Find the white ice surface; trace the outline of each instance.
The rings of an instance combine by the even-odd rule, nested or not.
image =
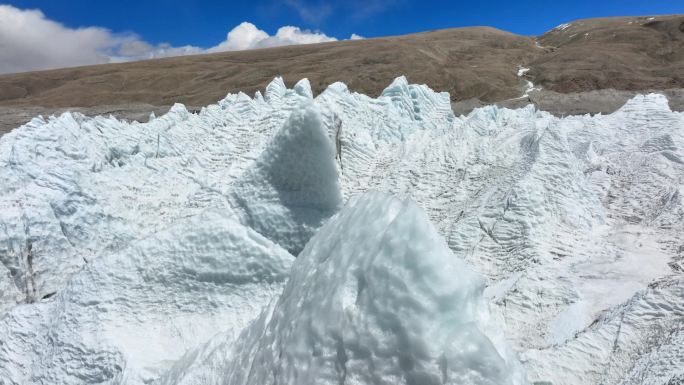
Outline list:
[[[346,207],[319,230],[296,260],[289,281],[277,303],[249,327],[232,346],[213,342],[179,361],[163,382],[177,384],[237,384],[241,385],[306,384],[520,384],[525,382],[521,365],[506,347],[497,330],[489,330],[489,314],[483,297],[484,281],[449,250],[422,210],[409,200],[402,201],[382,193],[367,193],[351,200]]]
[[[142,271],[185,271],[186,266],[163,250],[189,250],[181,254],[197,255],[196,239],[219,237],[206,266],[238,266],[258,254],[264,263],[290,258],[278,244],[294,252],[315,229],[293,220],[291,200],[275,199],[282,183],[254,177],[268,169],[291,173],[302,190],[311,184],[328,191],[320,208],[338,202],[333,186],[338,185],[342,202],[371,189],[411,198],[423,209],[455,257],[485,277],[492,320],[521,359],[530,380],[558,384],[666,384],[681,378],[684,356],[682,349],[684,246],[681,235],[684,231],[684,114],[670,111],[664,95],[637,96],[614,114],[558,118],[530,107],[515,110],[484,107],[462,117],[453,116],[448,95],[409,83],[400,76],[377,99],[351,92],[343,83],[335,83],[314,99],[308,82],[303,81],[290,91],[279,78],[252,99],[244,94],[231,95],[193,115],[177,104],[169,113],[144,124],[67,113],[50,119],[37,118],[0,139],[0,378],[9,383],[137,383],[159,377],[184,353],[212,358],[207,367],[222,366],[232,357],[209,354],[203,346],[231,346],[232,336],[280,292],[284,280],[247,285],[213,285],[188,277],[176,284],[139,278]],[[306,122],[281,154],[324,160],[310,169],[292,157],[284,168],[264,154],[280,152],[277,137],[294,111]],[[237,231],[245,244],[268,244],[263,253],[244,253],[218,241]],[[265,221],[308,230],[291,245],[280,225],[261,227]],[[250,224],[241,210],[252,205],[268,208],[273,217],[257,216]],[[173,233],[192,234],[201,233],[184,241],[169,239],[157,247],[149,241]],[[301,177],[303,170],[330,175],[333,165],[338,178]],[[247,187],[246,202],[234,202],[238,189]],[[313,147],[296,143],[322,143],[322,131],[331,142]],[[192,315],[187,317],[183,305],[193,298]],[[161,314],[170,315],[174,329],[160,321]],[[196,223],[206,216],[209,228]],[[225,309],[246,306],[238,313]],[[214,332],[230,332],[211,339]]]
[[[539,87],[535,87],[534,83],[529,80],[525,80],[525,88],[523,92],[523,95],[517,98],[518,99],[524,98],[529,96],[530,92],[542,89]],[[519,66],[518,69],[517,76],[519,77],[523,77],[528,71],[529,73],[530,68]]]
[[[180,220],[169,228],[134,242],[130,246],[110,255],[104,255],[85,266],[54,298],[36,303],[16,306],[0,319],[0,378],[11,383],[143,383],[157,378],[160,372],[196,344],[220,332],[230,336],[239,333],[281,289],[288,276],[293,257],[255,232],[227,218],[228,213],[219,211]]]
[[[331,216],[340,208],[342,201],[335,160],[335,149],[329,137],[319,108],[312,102],[305,102],[291,115],[256,161],[233,185],[230,195],[231,206],[235,209],[241,221],[282,246],[295,255],[301,251],[309,239],[325,220]]]

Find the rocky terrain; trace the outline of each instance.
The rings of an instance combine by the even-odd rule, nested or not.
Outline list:
[[[50,114],[67,110],[77,110],[89,115],[108,113],[126,119],[145,120],[151,111],[164,112],[176,101],[191,106],[201,106],[216,102],[230,92],[242,91],[251,94],[262,89],[276,76],[282,76],[288,86],[302,78],[309,78],[314,94],[320,93],[327,85],[337,81],[344,81],[351,90],[375,96],[398,75],[405,74],[412,83],[425,84],[436,90],[449,92],[456,112],[469,112],[473,107],[494,103],[513,107],[530,102],[559,115],[583,113],[612,112],[641,90],[666,90],[672,107],[679,110],[684,103],[681,90],[684,85],[684,15],[646,17],[622,17],[574,21],[557,27],[537,37],[521,36],[488,27],[458,28],[391,37],[180,57],[119,64],[111,64],[7,75],[0,76],[0,133],[15,128],[37,114]]]

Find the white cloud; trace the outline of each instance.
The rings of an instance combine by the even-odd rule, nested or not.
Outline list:
[[[0,72],[11,72],[83,64],[92,64],[106,62],[108,58],[106,52],[117,46],[122,38],[116,38],[104,29],[94,27],[77,29],[68,29],[58,23],[46,19],[40,11],[34,10],[20,10],[11,6],[0,5]]]
[[[273,47],[287,45],[308,44],[333,41],[338,40],[322,33],[303,30],[294,26],[286,26],[279,28],[275,35],[271,36],[264,31],[257,28],[254,24],[247,22],[243,22],[228,33],[225,41],[216,46],[209,49],[208,52],[215,52],[250,49]]]
[[[49,19],[40,10],[23,10],[7,5],[0,5],[0,73],[9,73],[103,63],[119,62],[213,52],[232,51],[288,45],[318,43],[338,40],[321,32],[304,30],[294,26],[286,26],[279,28],[275,35],[271,35],[248,22],[244,22],[234,28],[227,34],[226,39],[215,46],[207,49],[189,45],[176,47],[166,44],[153,45],[132,34],[117,34],[101,27],[71,28]],[[354,33],[352,39],[361,38]]]
[[[357,40],[366,39],[363,36],[353,33],[352,34],[350,37],[350,40]]]
[[[227,35],[226,40],[209,50],[215,52],[220,51],[243,50],[252,48],[261,41],[262,41],[270,36],[265,32],[259,29],[253,24],[245,21],[231,30]]]
[[[278,29],[276,35],[272,38],[272,42],[267,44],[271,45],[276,44],[276,45],[293,44],[309,44],[332,41],[336,41],[337,39],[329,37],[322,33],[314,32],[307,30],[301,30],[300,28],[292,26],[285,26]]]

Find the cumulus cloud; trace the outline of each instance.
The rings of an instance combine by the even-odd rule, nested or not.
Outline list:
[[[226,40],[208,50],[210,52],[215,52],[252,49],[289,45],[318,43],[323,42],[336,41],[337,39],[326,35],[322,33],[305,30],[292,26],[286,26],[279,28],[275,35],[271,36],[264,31],[257,28],[254,24],[248,22],[244,22],[232,29],[227,35]]]
[[[259,29],[252,23],[244,22],[229,31],[225,40],[213,47],[207,49],[189,45],[177,47],[166,44],[151,44],[141,39],[136,34],[117,34],[101,27],[71,28],[49,19],[40,10],[24,10],[8,5],[0,5],[0,73],[9,73],[103,63],[119,62],[213,52],[232,51],[289,45],[318,43],[338,40],[321,32],[306,30],[293,26],[282,26],[273,36]],[[354,33],[350,39],[361,38]]]
[[[0,72],[14,72],[45,68],[46,63],[49,67],[70,66],[68,65],[101,63],[107,60],[107,52],[120,43],[122,38],[116,38],[107,31],[100,28],[93,28],[69,29],[55,22],[46,19],[40,11],[34,10],[20,10],[11,6],[0,5],[0,62]]]

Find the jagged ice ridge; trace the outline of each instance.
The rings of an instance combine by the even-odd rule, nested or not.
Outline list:
[[[663,95],[637,96],[612,115],[556,117],[529,107],[513,110],[485,107],[459,117],[452,115],[448,94],[410,83],[400,76],[377,99],[351,92],[338,82],[314,98],[306,79],[289,89],[277,77],[261,95],[233,94],[193,115],[180,105],[145,124],[69,113],[47,119],[39,117],[0,138],[0,378],[10,384],[43,383],[169,384],[364,383],[501,383],[546,382],[556,384],[670,384],[684,379],[684,208],[684,114],[671,111]]]

